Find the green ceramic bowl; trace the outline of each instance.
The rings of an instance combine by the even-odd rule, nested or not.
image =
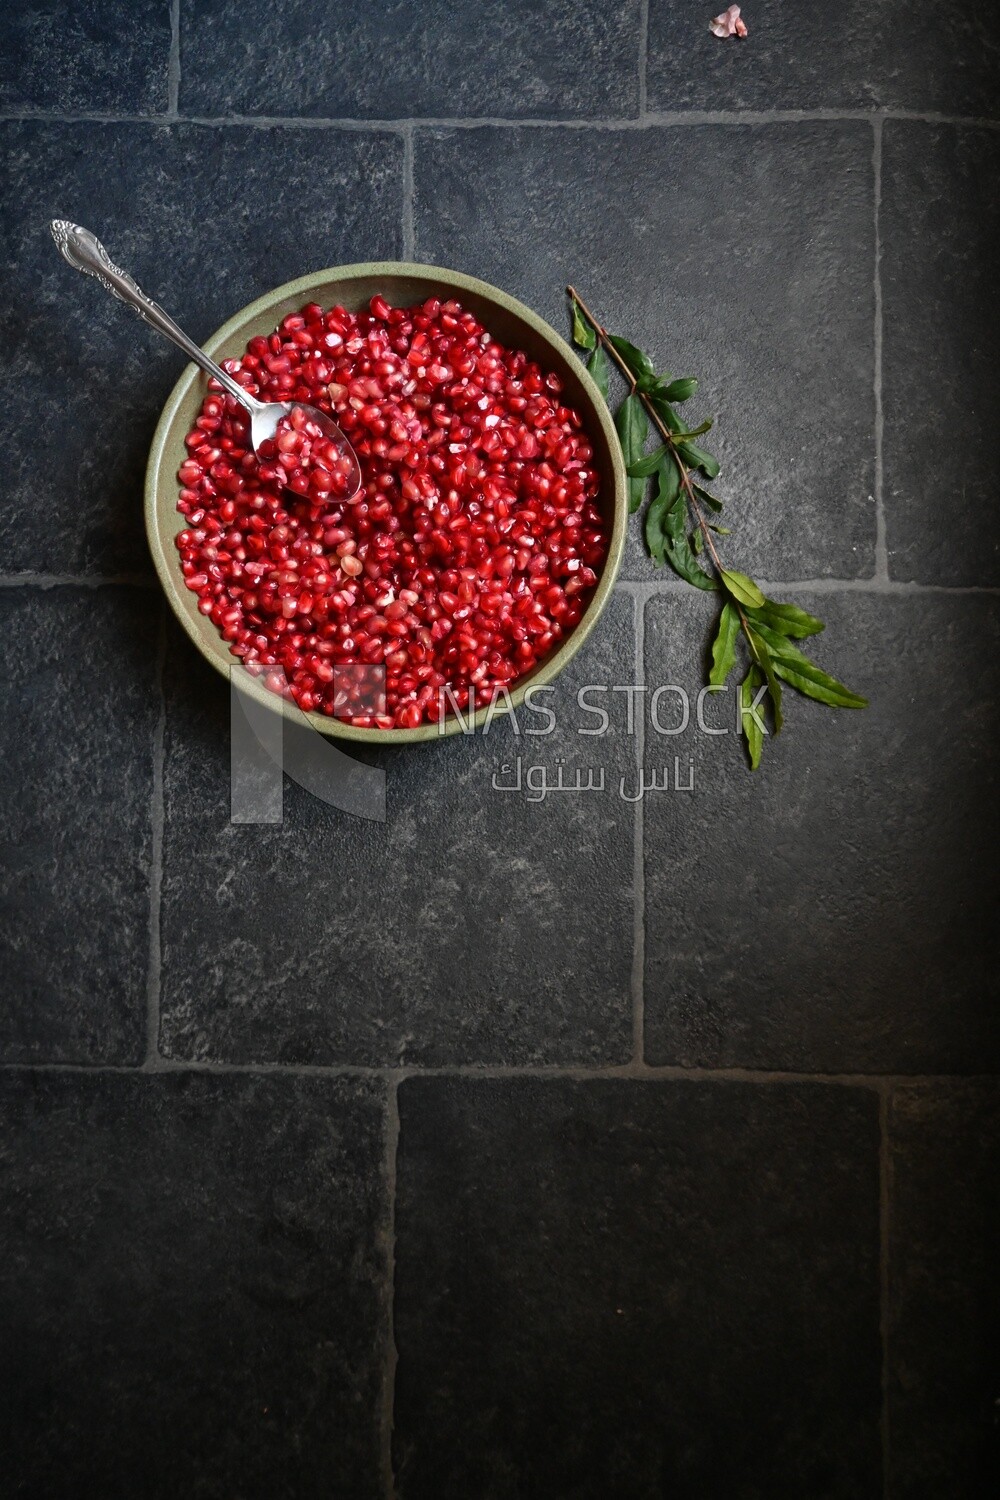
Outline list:
[[[567,402],[582,413],[602,480],[598,502],[611,527],[610,547],[594,594],[578,625],[541,664],[511,687],[511,700],[517,708],[528,688],[552,681],[582,645],[606,604],[619,569],[627,523],[626,477],[621,451],[605,402],[567,343],[525,305],[483,281],[442,268],[398,262],[357,264],[322,270],[280,286],[239,311],[206,342],[205,349],[218,360],[242,355],[250,338],[271,333],[284,316],[311,301],[360,311],[378,291],[393,305],[411,305],[433,296],[459,299],[501,343],[524,350],[546,370],[557,372],[564,382]],[[147,535],[157,573],[177,618],[203,656],[227,678],[235,661],[214,625],[197,611],[197,596],[185,587],[174,537],[187,524],[176,508],[178,493],[177,471],[185,457],[184,438],[197,414],[206,390],[206,376],[189,364],[170,395],[155,432],[146,473],[145,512]],[[343,739],[384,744],[432,740],[463,727],[457,718],[412,729],[375,730],[354,727],[315,712],[305,716],[317,731]],[[255,699],[287,715],[302,716],[248,673],[242,685]],[[474,721],[481,725],[489,704],[480,706]]]

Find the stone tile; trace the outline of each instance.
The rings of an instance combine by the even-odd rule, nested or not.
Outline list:
[[[717,493],[730,499],[746,565],[767,577],[868,576],[874,562],[873,231],[872,134],[864,123],[814,123],[797,125],[658,128],[618,131],[503,130],[418,131],[415,152],[417,257],[471,271],[523,298],[562,331],[569,329],[564,287],[571,281],[609,328],[626,334],[676,373],[696,374],[703,382],[690,410],[718,419],[711,446],[724,466]],[[653,577],[636,529],[625,576]]]
[[[937,1082],[894,1091],[891,1108],[890,1313],[890,1500],[976,1500],[995,1495],[1000,1477],[1000,1432],[997,1419],[999,1391],[996,1355],[1000,1333],[1000,1306],[996,1277],[1000,1238],[995,1189],[1000,1173],[1000,1083],[981,1080],[970,1082]]]
[[[380,1090],[358,1080],[102,1074],[0,1075],[4,1191],[0,1216],[4,1340],[0,1344],[5,1484],[11,1494],[69,1496],[274,1500],[320,1494],[355,1500],[379,1496],[378,1397],[384,1354],[385,1192],[381,1174],[383,1114]]]
[[[154,594],[120,587],[89,590],[9,588],[0,591],[4,652],[0,748],[6,783],[0,899],[0,955],[4,1000],[0,1017],[0,1056],[9,1061],[120,1062],[139,1061],[144,1049],[148,944],[152,741],[160,703],[156,687],[156,630],[161,608]]]
[[[0,16],[0,108],[5,110],[102,111],[133,114],[167,109],[170,12],[163,0],[133,0],[126,9],[114,0],[88,0],[85,5],[66,0],[47,0],[43,3],[5,5]]]
[[[950,584],[1000,584],[1000,541],[990,520],[1000,489],[1000,406],[995,363],[1000,326],[993,271],[1000,253],[1000,174],[992,131],[889,121],[885,124],[881,221],[884,334],[885,487],[890,571],[894,577]]]
[[[718,40],[707,27],[714,11],[678,5],[672,0],[650,0],[647,84],[649,107],[654,110],[794,109],[895,107],[913,110],[997,117],[1000,44],[989,13],[946,0],[917,9],[901,0],[884,0],[874,6],[862,0],[842,0],[834,9],[816,0],[759,0],[743,8],[750,34],[747,39]]]
[[[204,339],[244,303],[290,278],[337,262],[397,255],[400,251],[401,143],[386,134],[133,125],[0,124],[7,169],[0,193],[0,246],[9,293],[0,321],[6,355],[2,391],[9,428],[4,510],[0,528],[0,571],[133,571],[149,566],[142,529],[142,483],[149,445],[162,404],[183,368],[183,357],[94,283],[71,270],[53,246],[47,225],[53,217],[78,218],[100,235],[115,255],[196,339]]]
[[[795,594],[796,600],[828,622],[812,653],[818,663],[873,700],[866,711],[835,710],[786,694],[786,727],[778,741],[766,743],[761,769],[752,775],[735,740],[735,693],[709,710],[708,721],[731,728],[727,737],[708,738],[691,725],[681,736],[647,736],[647,764],[679,754],[695,760],[695,794],[646,799],[645,808],[646,1057],[651,1062],[821,1071],[976,1072],[1000,1065],[996,1016],[1000,951],[995,916],[995,853],[1000,831],[995,745],[1000,678],[1000,621],[991,598],[976,595]],[[692,590],[650,602],[646,620],[646,683],[683,683],[693,696],[704,681],[702,654],[710,634],[709,604]],[[664,728],[679,725],[673,695],[665,695],[659,717]]]
[[[574,118],[638,114],[640,0],[609,6],[590,0],[492,0],[477,4],[424,0],[419,6],[370,4],[363,0],[342,0],[326,26],[318,25],[315,7],[306,0],[287,0],[281,7],[250,0],[197,0],[186,8],[182,32],[181,107],[188,112],[374,118],[485,116]],[[233,37],[238,30],[242,43],[234,48]]]
[[[326,805],[286,779],[283,824],[238,826],[230,823],[228,688],[181,643],[173,654],[168,729],[163,917],[164,959],[162,1044],[169,1056],[225,1060],[425,1064],[623,1062],[630,1052],[630,977],[633,943],[633,810],[618,796],[620,776],[635,762],[622,705],[606,738],[582,737],[576,728],[596,724],[575,705],[578,685],[634,682],[634,621],[631,599],[614,597],[592,637],[549,697],[559,723],[547,737],[541,713],[521,713],[519,737],[499,718],[486,736],[461,736],[383,754],[387,778],[387,822],[365,823]],[[526,768],[607,770],[605,793],[552,796],[540,802],[492,789],[519,754]]]
[[[399,1356],[394,1414],[394,1446],[399,1500],[464,1500],[470,1496],[636,1500],[669,1495],[876,1497],[880,1492],[879,1417],[877,1102],[867,1091],[825,1086],[439,1079],[405,1080],[400,1091],[395,1332]]]

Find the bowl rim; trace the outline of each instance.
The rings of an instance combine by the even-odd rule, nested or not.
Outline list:
[[[479,729],[486,720],[520,707],[528,690],[548,684],[562,671],[590,635],[612,592],[621,564],[628,522],[627,483],[624,461],[611,413],[594,380],[566,340],[526,304],[484,280],[444,267],[408,261],[377,261],[341,265],[310,272],[279,285],[239,309],[202,344],[214,358],[249,319],[266,314],[280,301],[307,295],[321,285],[360,278],[405,277],[476,294],[526,322],[555,353],[577,366],[584,389],[590,397],[591,415],[601,427],[612,459],[612,529],[607,557],[593,595],[581,619],[550,657],[510,688],[509,700],[487,701],[470,716],[451,715],[443,724],[425,724],[413,729],[382,729],[357,727],[320,713],[303,711],[245,672],[238,689],[260,704],[299,724],[304,720],[324,736],[376,745],[402,745],[443,739],[461,730]],[[202,656],[223,676],[232,679],[230,669],[239,665],[234,657],[226,661],[207,644],[189,610],[189,592],[183,585],[172,534],[167,538],[158,518],[158,491],[165,478],[161,473],[167,441],[178,410],[202,372],[194,363],[187,363],[164,405],[151,444],[144,483],[144,511],[147,540],[159,580],[177,620]]]

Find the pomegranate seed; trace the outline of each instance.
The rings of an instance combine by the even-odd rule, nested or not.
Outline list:
[[[186,442],[177,503],[187,525],[176,537],[183,579],[238,659],[305,711],[338,716],[362,728],[413,728],[439,718],[438,690],[448,684],[460,708],[529,671],[579,621],[608,551],[607,527],[595,503],[599,480],[580,416],[561,404],[561,380],[493,340],[460,304],[430,299],[419,307],[398,310],[377,294],[362,315],[313,303],[286,317],[273,335],[251,339],[244,357],[224,364],[238,382],[264,400],[291,400],[334,410],[361,461],[364,488],[356,498],[346,494],[351,465],[298,405],[256,456],[242,408],[212,384]],[[358,693],[333,692],[340,665],[385,670],[385,702],[378,713]]]

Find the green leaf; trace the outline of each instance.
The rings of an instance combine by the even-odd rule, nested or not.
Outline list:
[[[726,536],[731,534],[731,529],[714,523],[709,522],[708,525],[710,530],[721,536]]]
[[[662,384],[658,376],[652,375],[635,376],[636,388],[641,392],[651,395],[658,392],[662,389]]]
[[[664,456],[669,452],[668,444],[663,444],[634,463],[629,465],[627,471],[630,477],[642,478],[651,476],[658,468]]]
[[[573,342],[585,349],[594,349],[597,345],[597,338],[594,329],[582,313],[578,303],[573,299],[572,304],[572,334]]]
[[[696,526],[691,533],[689,539],[693,552],[697,555],[701,553],[703,546],[703,537],[700,528]]]
[[[644,445],[648,434],[649,427],[647,415],[639,397],[632,392],[620,405],[615,416],[615,423],[621,443],[626,467],[638,462],[642,458]],[[646,485],[645,478],[629,478],[629,512],[634,513],[641,505]]]
[[[802,638],[819,633],[825,628],[823,622],[793,604],[782,604],[766,599],[764,606],[751,611],[752,617],[759,623],[767,626],[783,635],[798,638]]]
[[[824,672],[806,659],[806,666],[793,666],[786,660],[776,661],[774,669],[777,675],[802,694],[833,707],[860,709],[868,706],[868,700],[864,697],[854,693],[828,674]]]
[[[655,368],[645,353],[621,336],[611,335],[610,341],[621,356],[631,373],[638,379],[650,379],[657,380]]]
[[[751,769],[756,770],[759,766],[763,747],[764,729],[757,710],[752,709],[753,702],[763,682],[762,674],[755,664],[751,665],[740,687],[741,726],[746,740]]]
[[[588,369],[596,384],[603,398],[607,400],[609,392],[609,367],[607,358],[601,344],[596,344],[588,362]]]
[[[755,582],[745,574],[736,570],[723,569],[721,574],[723,583],[727,590],[738,603],[755,608],[760,608],[766,603],[765,597]]]
[[[698,384],[697,378],[686,377],[671,380],[667,385],[664,393],[667,400],[674,402],[683,402],[689,399],[696,391]]]
[[[775,674],[805,695],[830,706],[852,708],[865,708],[869,700],[854,692],[818,667],[787,637],[765,625],[756,625],[755,632],[766,644],[772,656]]]
[[[678,441],[686,441],[704,434],[713,426],[713,419],[709,418],[704,421],[696,427],[685,432],[678,434]]]
[[[648,508],[645,520],[645,533],[648,550],[655,563],[660,567],[664,564],[669,539],[666,529],[666,518],[678,499],[680,491],[680,476],[676,465],[672,459],[661,457],[658,467],[659,471],[657,491]]]
[[[716,581],[701,568],[691,548],[687,534],[687,522],[688,518],[686,498],[679,490],[680,479],[676,464],[673,460],[664,459],[663,464],[674,471],[674,478],[671,482],[677,485],[676,497],[664,517],[663,526],[667,539],[665,549],[666,560],[678,575],[691,584],[706,591],[714,591],[717,587]]]
[[[715,458],[693,443],[682,442],[680,449],[681,453],[685,460],[692,468],[701,469],[709,479],[714,479],[720,473],[720,465]]]
[[[719,500],[701,486],[696,483],[694,485],[695,492],[699,498],[707,504],[709,508],[718,513],[723,509],[723,502]]]
[[[654,408],[672,434],[683,431],[683,424],[670,404],[661,393],[654,392],[650,398]]]
[[[754,658],[763,672],[766,679],[773,712],[775,735],[779,734],[783,726],[782,701],[781,687],[776,675],[776,670],[766,643],[751,626],[746,629],[747,640]]]
[[[740,629],[740,621],[738,612],[733,604],[727,600],[719,616],[718,630],[712,648],[712,662],[709,678],[710,685],[718,687],[725,683],[735,663],[736,653],[736,643]]]

